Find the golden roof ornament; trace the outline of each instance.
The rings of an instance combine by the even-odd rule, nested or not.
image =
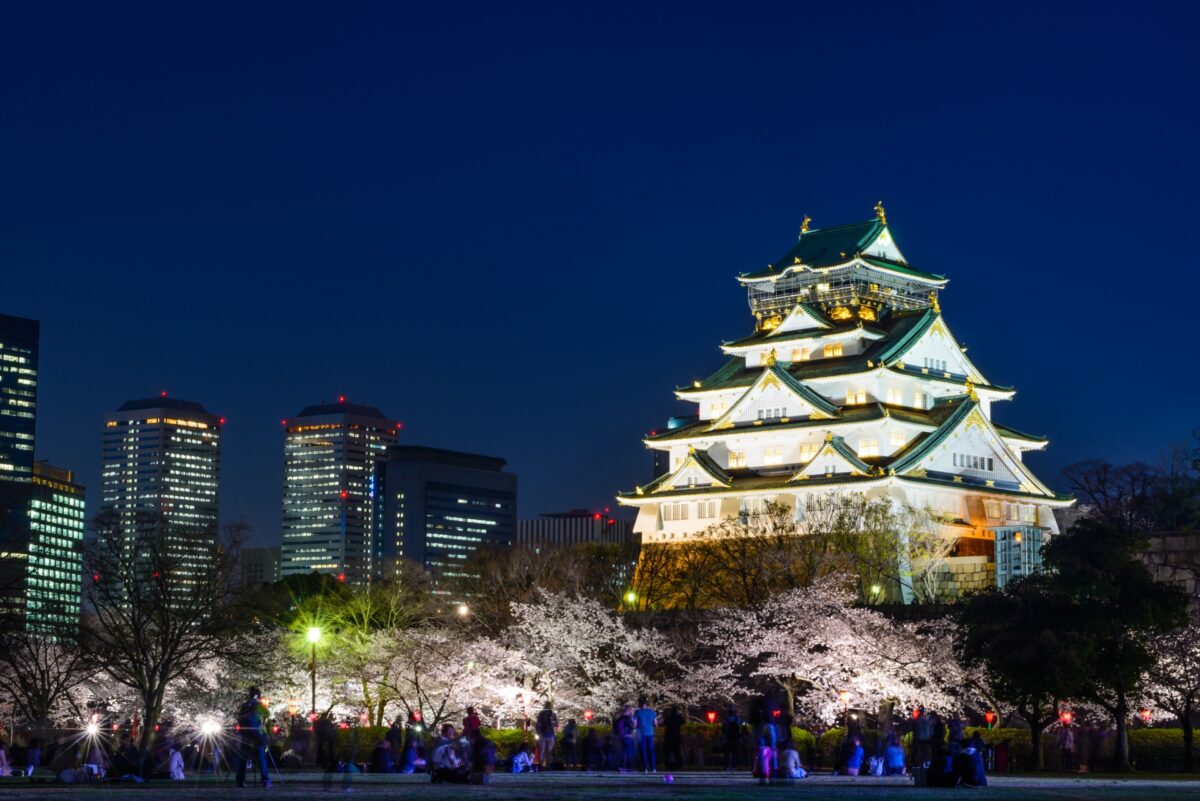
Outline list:
[[[940,314],[940,306],[936,292],[930,292],[929,297],[930,305],[934,313]]]
[[[766,359],[766,366],[771,367],[776,364],[777,358],[776,350],[773,347],[768,353]]]
[[[834,434],[830,431],[825,432],[825,442],[828,443],[832,442]]]
[[[696,451],[694,446],[690,445],[688,447],[688,454],[691,455],[695,455]]]
[[[887,223],[886,213],[882,201],[880,200],[875,204],[874,208],[878,220],[886,226]]]
[[[965,386],[969,399],[973,401],[977,401],[978,397],[973,383],[970,379],[966,379]]]
[[[811,221],[811,218],[807,215],[805,215],[802,221],[800,232],[803,234],[808,232]]]

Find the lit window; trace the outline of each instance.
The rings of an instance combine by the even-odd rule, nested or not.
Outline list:
[[[792,361],[805,361],[810,359],[811,353],[811,349],[807,347],[802,347],[800,348],[796,348],[792,350]]]
[[[743,451],[731,451],[729,454],[728,466],[732,469],[737,468],[744,468],[746,465],[746,453]]]
[[[889,387],[887,390],[887,403],[893,405],[901,405],[903,401],[903,397],[902,390],[897,387]]]
[[[1022,505],[1020,509],[1021,521],[1031,523],[1036,522],[1037,515],[1036,514],[1036,507],[1029,505]]]
[[[843,355],[843,347],[842,343],[832,343],[824,345],[823,352],[825,358],[839,357]]]
[[[852,388],[847,390],[846,405],[865,404],[867,401],[867,394],[864,388]]]
[[[991,519],[1000,519],[1001,513],[1001,506],[999,502],[994,500],[985,500],[984,502],[986,518]]]
[[[927,408],[926,394],[920,391],[914,393],[913,408],[923,409]]]
[[[776,447],[774,448],[766,448],[763,452],[763,465],[775,465],[782,464],[782,452],[780,448]]]
[[[800,460],[803,462],[807,462],[812,460],[820,449],[820,443],[805,443],[800,446]]]
[[[858,455],[861,457],[875,456],[879,455],[878,439],[864,439],[859,441]]]
[[[901,448],[906,444],[907,440],[904,434],[898,431],[893,431],[890,435],[890,444],[893,449]]]

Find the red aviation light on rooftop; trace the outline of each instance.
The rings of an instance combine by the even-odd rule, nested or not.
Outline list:
[[[160,393],[160,397],[162,398],[166,398],[168,394],[166,390],[162,390]]]
[[[219,421],[219,425],[223,425],[222,426],[226,424],[226,418],[224,417],[220,417],[218,423]]]
[[[339,582],[343,582],[343,584],[346,580],[346,574],[343,572],[337,575],[337,578]]]
[[[287,419],[282,419],[281,421],[281,425],[286,426],[287,426],[288,422]]]
[[[343,394],[339,394],[338,399],[338,403],[341,404],[345,404],[346,402],[346,396]]]
[[[593,514],[593,519],[599,520],[603,516],[598,512],[597,512]]]

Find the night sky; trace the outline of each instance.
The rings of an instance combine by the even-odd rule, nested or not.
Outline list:
[[[649,480],[650,458],[639,437],[687,409],[671,392],[720,365],[719,341],[749,334],[752,321],[735,275],[779,259],[808,213],[817,227],[868,218],[881,198],[898,243],[915,266],[951,277],[941,303],[949,325],[991,382],[1017,387],[1015,401],[996,405],[997,420],[1052,440],[1029,464],[1058,489],[1060,468],[1081,459],[1152,460],[1198,425],[1194,345],[1197,208],[1196,17],[1148,4],[1090,4],[1063,11],[1011,4],[642,4],[650,9],[601,4],[236,3],[5,4],[0,24],[0,311],[43,321],[37,456],[79,471],[95,511],[102,416],[125,400],[170,391],[228,418],[223,447],[222,517],[249,519],[264,542],[278,542],[283,418],[342,393],[404,422],[403,441],[501,455],[520,476],[520,514],[609,505],[615,492]]]

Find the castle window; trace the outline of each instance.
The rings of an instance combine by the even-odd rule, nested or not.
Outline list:
[[[897,387],[889,387],[887,390],[887,403],[894,405],[902,405],[903,399],[903,394],[901,389]]]
[[[925,393],[918,391],[914,393],[913,408],[923,409],[927,408],[927,402]]]
[[[907,441],[906,437],[903,432],[893,431],[890,435],[890,443],[893,449],[903,447]]]
[[[782,448],[774,447],[772,448],[765,448],[763,452],[763,465],[777,465],[782,464]]]
[[[1001,516],[1001,506],[1000,502],[993,500],[985,500],[984,503],[986,517],[990,520],[998,520]]]
[[[865,388],[852,388],[847,391],[846,401],[846,405],[865,404],[867,401],[867,394]]]
[[[823,354],[825,358],[839,357],[843,355],[843,343],[831,343],[825,345],[823,349]]]
[[[805,361],[810,359],[811,353],[811,349],[807,347],[802,347],[800,348],[796,348],[792,350],[792,361]]]
[[[1037,518],[1036,511],[1036,507],[1029,505],[1021,505],[1020,510],[1020,518],[1022,522],[1035,523]]]
[[[864,439],[859,441],[858,455],[861,457],[875,456],[879,455],[878,439]]]
[[[744,468],[746,465],[746,453],[743,451],[729,451],[728,465],[730,469],[739,468]]]
[[[805,443],[800,446],[800,458],[801,462],[807,462],[812,460],[820,449],[820,445],[817,443]]]
[[[717,501],[700,501],[697,506],[697,517],[705,519],[715,518],[717,513]]]
[[[688,520],[688,504],[684,503],[676,503],[674,504],[664,504],[663,509],[663,517],[664,521]]]

